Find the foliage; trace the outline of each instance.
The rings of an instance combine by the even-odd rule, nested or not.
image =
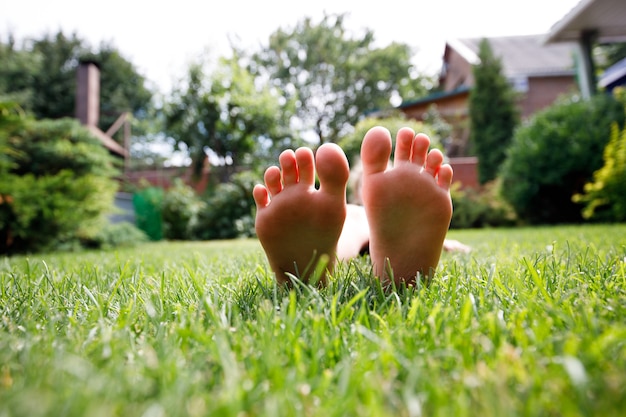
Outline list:
[[[95,61],[100,68],[101,76],[100,100],[101,108],[100,126],[105,132],[123,111],[130,111],[138,118],[142,118],[151,107],[152,94],[145,85],[145,78],[137,72],[136,68],[113,47],[105,44],[101,45],[99,50],[92,51],[85,41],[74,34],[67,36],[60,30],[55,35],[47,34],[39,39],[24,41],[22,46],[18,46],[12,37],[7,43],[0,43],[0,95],[8,95],[17,100],[24,109],[30,112],[38,119],[49,118],[54,119],[75,116],[76,96],[76,73],[78,65],[81,60]]]
[[[534,115],[530,121],[517,130],[501,171],[503,197],[511,204],[521,220],[533,223],[565,223],[582,221],[581,206],[572,201],[572,196],[583,191],[584,184],[592,179],[593,172],[602,167],[602,152],[609,140],[611,123],[617,122],[619,126],[624,126],[624,105],[610,95],[599,95],[584,101],[576,97],[563,100]]]
[[[515,212],[500,195],[500,190],[501,184],[496,180],[486,184],[478,190],[468,189],[461,189],[457,184],[453,184],[451,191],[451,195],[454,208],[450,228],[454,229],[471,228],[515,226],[516,222]]]
[[[586,219],[594,219],[604,221],[611,221],[622,222],[626,221],[626,127],[620,132],[614,123],[611,130],[611,138],[604,150],[604,165],[592,175],[594,180],[584,185],[584,193],[574,195],[574,201],[585,205],[582,215]]]
[[[431,142],[431,147],[443,150],[440,138],[432,127],[416,120],[412,119],[408,119],[401,114],[395,114],[383,118],[373,117],[364,118],[357,123],[352,132],[341,137],[337,143],[344,151],[350,164],[354,165],[358,163],[360,154],[361,143],[366,133],[372,128],[376,126],[382,126],[389,130],[395,143],[395,137],[398,131],[404,127],[408,127],[412,129],[417,133],[424,133],[430,136]]]
[[[599,66],[603,69],[605,69],[625,58],[626,58],[626,42],[615,42],[613,43],[609,43],[596,46],[597,50],[596,57],[595,61],[600,61]],[[602,59],[597,59],[598,54]]]
[[[408,99],[425,94],[424,78],[417,76],[410,61],[411,50],[407,45],[394,43],[382,48],[374,47],[374,33],[369,29],[358,35],[348,33],[344,25],[344,15],[326,15],[318,24],[307,18],[299,21],[293,29],[279,29],[271,35],[267,46],[253,57],[250,71],[283,93],[287,103],[296,102],[296,126],[302,132],[314,132],[319,143],[335,142],[352,128],[363,114],[369,111],[388,108],[393,97]]]
[[[487,39],[483,39],[479,46],[479,64],[473,67],[474,85],[470,92],[469,101],[470,131],[470,142],[479,161],[478,170],[479,182],[483,184],[496,178],[498,170],[505,157],[505,153],[511,141],[519,117],[516,105],[516,94],[503,73],[501,60],[495,56]]]
[[[626,300],[625,289],[626,225],[452,231],[451,237],[472,245],[472,255],[442,253],[441,267],[428,286],[384,292],[371,275],[367,257],[340,266],[325,290],[300,285],[289,291],[275,284],[257,240],[206,242],[159,242],[118,250],[8,258],[0,262],[0,415],[15,416],[155,415],[182,416],[461,416],[621,416],[626,408]]]
[[[258,181],[257,176],[250,172],[242,172],[234,175],[230,182],[218,184],[204,199],[206,205],[198,216],[198,221],[195,235],[201,240],[222,239],[228,239],[240,237],[249,237],[255,235],[254,224],[254,201],[252,197],[252,189]]]
[[[119,222],[121,223],[108,224],[98,231],[95,236],[83,241],[83,245],[90,248],[101,249],[106,250],[133,247],[146,242],[149,240],[147,235],[133,224],[126,222]]]
[[[185,240],[193,239],[193,234],[197,226],[198,219],[198,215],[206,209],[205,203],[197,196],[195,190],[189,186],[183,183],[181,179],[176,179],[172,187],[165,192],[161,207],[161,213],[163,225],[163,232],[164,238],[172,240],[172,239]]]
[[[25,119],[0,133],[0,147],[5,146],[8,151],[1,168],[0,181],[0,253],[45,250],[95,235],[104,223],[104,215],[111,211],[117,184],[113,179],[116,174],[111,157],[98,140],[74,120],[67,119],[38,121]],[[0,127],[6,128],[6,119],[1,115]]]
[[[252,156],[261,149],[263,142],[271,142],[275,138],[282,138],[287,134],[280,129],[282,125],[277,97],[266,87],[258,87],[250,73],[239,64],[238,57],[221,60],[217,70],[207,77],[205,65],[197,62],[189,66],[186,83],[175,90],[171,101],[164,107],[165,130],[176,142],[179,148],[188,152],[192,160],[194,172],[199,173],[208,154],[214,155],[221,164],[230,169],[224,171],[227,175],[222,181],[228,180],[228,176],[245,164],[259,163]]]

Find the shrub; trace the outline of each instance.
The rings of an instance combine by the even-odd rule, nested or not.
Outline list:
[[[583,191],[583,185],[591,179],[593,172],[602,166],[602,152],[609,139],[611,123],[617,122],[621,127],[624,123],[624,105],[609,95],[598,95],[590,100],[582,101],[575,97],[560,102],[535,115],[529,122],[519,128],[516,132],[501,171],[502,187],[503,196],[513,207],[520,219],[533,223],[561,223],[578,222],[582,220],[580,205],[572,201],[572,196]]]
[[[161,213],[163,224],[163,234],[166,239],[170,239],[189,240],[193,239],[193,232],[196,227],[199,213],[205,209],[205,203],[199,199],[194,190],[194,189],[185,184],[180,179],[176,179],[172,187],[165,192],[162,204]]]
[[[250,172],[243,172],[234,175],[231,182],[218,185],[205,199],[206,206],[199,214],[195,235],[201,240],[218,239],[227,239],[239,237],[250,237],[255,235],[254,224],[254,201],[252,195],[252,189],[258,181],[257,176]]]
[[[121,247],[132,247],[148,241],[149,239],[147,235],[133,224],[126,222],[120,222],[122,223],[109,224],[102,228],[93,238],[83,241],[83,245],[87,247],[101,249],[109,249]]]
[[[20,123],[13,123],[0,134],[0,147],[5,147],[8,152],[0,169],[0,223],[0,252],[7,253],[53,249],[80,239],[88,239],[96,235],[106,221],[105,215],[112,211],[117,184],[114,179],[114,161],[102,144],[75,120],[71,119],[35,121],[22,117]]]
[[[576,194],[573,201],[583,203],[585,207],[582,213],[584,218],[605,221],[613,221],[622,222],[626,221],[626,128],[620,132],[615,123],[612,127],[611,138],[604,151],[604,165],[594,173],[592,182],[585,184],[584,194]]]
[[[496,180],[486,184],[479,190],[468,189],[462,191],[456,183],[451,190],[451,195],[454,209],[450,227],[455,229],[466,228],[499,227],[516,225],[516,217],[514,212],[510,205],[500,197],[500,183]]]

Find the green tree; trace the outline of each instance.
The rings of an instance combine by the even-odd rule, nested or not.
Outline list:
[[[105,131],[112,125],[122,112],[128,112],[133,115],[132,126],[134,134],[143,134],[147,132],[140,122],[145,119],[154,119],[152,107],[153,92],[147,87],[145,78],[138,71],[134,65],[120,54],[119,50],[108,44],[101,44],[96,52],[84,55],[80,59],[92,60],[100,66],[100,128]]]
[[[366,29],[362,35],[351,37],[344,25],[344,15],[325,15],[320,23],[316,24],[309,18],[302,19],[293,30],[279,29],[271,35],[267,46],[252,57],[251,72],[263,80],[267,80],[284,94],[288,103],[296,102],[296,120],[293,124],[302,132],[314,132],[319,143],[335,142],[343,135],[349,132],[361,117],[369,111],[389,108],[391,98],[410,98],[423,95],[426,90],[424,80],[416,74],[411,63],[411,49],[405,44],[393,43],[384,48],[375,48],[374,43],[374,33]]]
[[[42,65],[42,61],[38,55],[34,54],[29,51],[21,50],[16,47],[16,42],[13,36],[9,36],[8,42],[4,43],[0,41],[0,96],[4,96],[4,100],[16,103],[21,103],[22,108],[30,106],[33,94],[33,89],[31,84],[32,78],[24,74],[37,73]]]
[[[626,42],[622,42],[620,43],[612,43],[600,45],[598,46],[596,55],[598,55],[603,59],[599,66],[601,69],[605,69],[610,66],[625,58],[626,58]]]
[[[488,40],[483,39],[479,46],[479,55],[480,63],[473,68],[473,73],[475,84],[471,90],[469,99],[470,131],[470,142],[479,161],[479,181],[483,184],[495,178],[499,168],[505,157],[506,150],[510,143],[519,118],[517,109],[515,92],[503,74],[501,60],[494,55]]]
[[[144,117],[152,105],[152,93],[145,85],[145,80],[130,62],[120,55],[119,51],[109,45],[103,44],[99,50],[93,51],[76,33],[69,36],[60,31],[54,35],[46,34],[42,38],[24,41],[21,47],[17,46],[15,40],[10,35],[7,43],[0,43],[0,95],[9,95],[19,102],[22,107],[38,119],[71,117],[75,116],[76,73],[79,62],[85,59],[97,62],[101,72],[100,102],[102,113],[100,124],[101,129],[106,131],[118,116],[125,111],[129,111],[139,118]]]
[[[222,59],[217,68],[210,76],[206,76],[205,65],[201,63],[195,63],[190,66],[185,84],[175,89],[171,99],[164,108],[165,127],[167,134],[174,138],[178,147],[188,152],[192,160],[195,172],[199,173],[208,154],[212,154],[224,168],[222,181],[226,179],[239,167],[254,164],[254,159],[262,150],[263,146],[270,146],[273,138],[283,138],[285,133],[280,130],[280,108],[278,98],[266,87],[259,86],[251,75],[239,62],[237,57],[230,59]]]

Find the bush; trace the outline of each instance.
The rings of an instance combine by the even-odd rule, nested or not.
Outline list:
[[[585,184],[584,194],[576,194],[573,201],[583,203],[585,207],[582,213],[584,218],[602,221],[609,221],[622,222],[626,221],[626,129],[619,131],[615,123],[612,128],[611,138],[604,151],[604,166],[594,173],[592,182]]]
[[[227,239],[239,237],[250,237],[255,235],[254,224],[254,201],[252,195],[252,189],[258,181],[257,176],[249,172],[243,172],[234,175],[230,183],[219,184],[205,199],[206,206],[199,214],[195,235],[201,240],[220,239]]]
[[[199,199],[194,190],[194,189],[184,184],[182,180],[176,179],[172,188],[168,189],[165,193],[162,203],[161,213],[163,224],[163,235],[167,239],[191,240],[198,221],[198,216],[200,212],[205,210],[205,203]]]
[[[502,182],[502,195],[513,207],[519,218],[531,223],[568,223],[582,221],[581,206],[572,201],[572,196],[583,191],[583,185],[591,179],[593,172],[602,166],[602,152],[609,139],[611,123],[617,122],[622,127],[624,123],[624,105],[609,95],[599,95],[590,100],[584,101],[574,98],[560,102],[535,115],[531,120],[516,131],[500,173]]]
[[[102,228],[93,238],[83,241],[83,245],[87,247],[99,249],[109,249],[121,247],[132,247],[148,241],[149,239],[147,235],[133,224],[126,222],[120,222],[122,223],[109,224]]]
[[[19,123],[12,122],[9,127],[0,120],[0,126],[4,126],[0,136],[0,147],[8,151],[0,168],[0,253],[10,253],[53,249],[79,240],[93,238],[106,222],[105,215],[112,211],[117,184],[114,177],[117,172],[114,168],[114,161],[102,144],[74,119],[35,121],[22,117]],[[0,119],[7,114],[0,112]]]
[[[456,183],[451,190],[451,195],[454,209],[450,227],[455,229],[468,228],[496,227],[511,226],[516,224],[516,217],[512,208],[501,198],[499,189],[500,185],[497,181],[493,181],[486,184],[479,190],[468,189],[462,191]]]

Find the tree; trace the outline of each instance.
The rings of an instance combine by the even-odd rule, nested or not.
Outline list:
[[[153,92],[148,89],[144,76],[140,74],[132,63],[122,56],[118,50],[109,44],[101,44],[97,52],[84,55],[80,58],[97,62],[100,68],[100,111],[100,128],[105,131],[112,125],[122,112],[129,112],[138,120],[150,118],[152,105]],[[142,135],[145,131],[140,123],[133,123],[133,133]]]
[[[623,59],[626,58],[626,41],[621,43],[612,43],[600,45],[598,46],[598,50],[596,55],[600,55],[602,57],[602,61],[599,67],[603,70]]]
[[[176,88],[170,101],[164,108],[165,130],[175,140],[178,147],[189,152],[195,172],[199,173],[208,154],[212,154],[224,168],[223,181],[240,166],[254,163],[252,155],[262,151],[262,145],[271,146],[272,138],[284,138],[285,132],[280,130],[280,115],[278,99],[268,88],[258,86],[249,72],[240,64],[237,56],[230,59],[222,59],[214,72],[208,77],[205,72],[206,65],[199,63],[192,64],[189,68],[186,83]]]
[[[516,105],[516,97],[514,91],[502,72],[502,65],[500,59],[495,57],[488,41],[484,38],[479,45],[479,55],[480,63],[473,68],[475,84],[470,93],[469,102],[470,128],[470,142],[479,161],[479,181],[483,184],[495,178],[501,164],[504,160],[506,151],[511,141],[519,117]]]
[[[42,60],[37,55],[27,51],[16,49],[15,40],[12,36],[9,36],[8,42],[4,43],[0,42],[0,96],[5,96],[4,100],[22,104],[20,108],[29,107],[32,100],[33,91],[31,83],[31,78],[24,75],[34,72],[38,72],[42,64]]]
[[[134,66],[128,61],[112,46],[104,44],[95,52],[85,42],[75,34],[67,36],[61,30],[55,35],[46,34],[42,38],[26,41],[18,48],[14,39],[10,35],[7,44],[0,43],[0,95],[9,95],[15,98],[24,109],[38,119],[48,118],[55,119],[75,116],[76,72],[80,60],[85,59],[97,62],[100,67],[101,75],[100,101],[102,112],[100,126],[105,132],[117,117],[124,111],[130,111],[137,117],[143,117],[151,106],[152,92],[147,89],[144,77],[138,73]]]
[[[425,94],[423,79],[416,75],[410,62],[411,50],[406,44],[394,43],[384,48],[374,48],[374,33],[368,29],[360,36],[350,37],[344,26],[344,15],[325,15],[320,23],[316,24],[309,18],[300,21],[292,31],[279,29],[270,36],[269,43],[264,49],[253,55],[250,71],[282,92],[289,103],[296,101],[296,126],[303,132],[314,132],[320,144],[326,142],[335,142],[344,134],[348,133],[360,118],[369,111],[389,108],[391,98],[403,95],[408,98]]]

